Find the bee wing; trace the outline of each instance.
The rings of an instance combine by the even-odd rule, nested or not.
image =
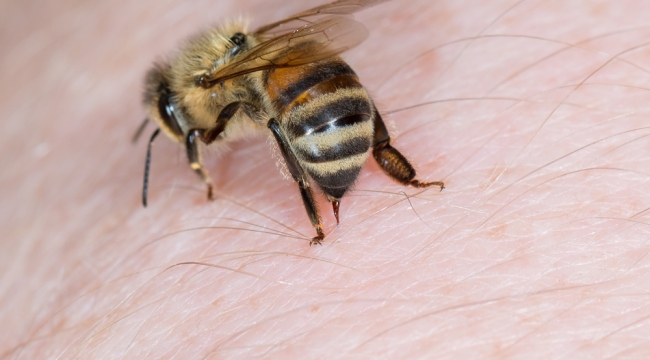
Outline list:
[[[294,15],[282,20],[258,28],[255,32],[257,36],[262,38],[266,36],[276,37],[290,32],[303,26],[311,24],[315,22],[321,17],[329,15],[349,15],[390,0],[338,0],[327,4],[316,7]]]
[[[325,59],[341,53],[361,43],[368,35],[367,31],[362,24],[350,18],[337,16],[323,18],[312,24],[304,26],[292,32],[266,41],[254,47],[248,51],[234,58],[233,61],[211,73],[202,76],[198,83],[205,88],[209,88],[226,80],[249,73],[263,70],[296,66],[302,65]]]

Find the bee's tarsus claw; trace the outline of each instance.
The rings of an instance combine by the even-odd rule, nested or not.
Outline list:
[[[321,243],[324,238],[324,234],[322,231],[322,227],[321,229],[320,225],[316,228],[317,232],[317,236],[311,239],[310,244],[310,246],[317,244],[322,246],[322,243]]]

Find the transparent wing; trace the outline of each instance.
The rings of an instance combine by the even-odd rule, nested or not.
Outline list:
[[[258,28],[255,32],[257,36],[263,38],[267,36],[272,37],[277,37],[318,21],[320,17],[324,17],[330,15],[339,15],[337,16],[349,15],[390,0],[339,0],[310,9],[287,18]]]
[[[350,18],[338,16],[331,16],[323,18],[312,24],[304,26],[290,33],[265,41],[246,52],[236,57],[228,64],[216,70],[201,77],[198,83],[205,88],[209,88],[226,80],[256,71],[278,68],[297,66],[322,60],[339,54],[361,43],[368,35],[367,31],[362,24]]]

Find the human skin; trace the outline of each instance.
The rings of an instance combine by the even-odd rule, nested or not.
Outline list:
[[[282,178],[264,136],[236,142],[228,153],[206,153],[205,162],[215,181],[216,201],[207,202],[201,181],[189,169],[181,146],[162,136],[154,145],[148,209],[141,206],[140,196],[146,141],[154,126],[133,146],[129,139],[145,115],[140,100],[143,75],[156,57],[171,53],[190,33],[243,13],[254,15],[253,28],[323,2],[244,1],[78,2],[61,0],[57,3],[12,1],[0,5],[0,118],[0,230],[0,359],[82,359],[348,358],[648,358],[650,354],[649,194],[650,130],[647,124],[650,70],[650,11],[643,1],[393,1],[356,15],[371,31],[367,41],[345,54],[389,123],[394,145],[412,161],[421,180],[445,180],[446,190],[406,188],[392,181],[369,159],[353,191],[343,199],[338,227],[325,198],[319,197],[326,235],[323,246],[308,246],[313,233],[295,184]],[[393,112],[420,103],[415,109]]]

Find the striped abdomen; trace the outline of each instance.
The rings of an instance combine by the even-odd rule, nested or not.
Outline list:
[[[332,198],[340,199],[355,181],[367,157],[367,152],[371,145],[373,136],[372,107],[369,97],[351,68],[339,59],[334,59],[303,66],[272,70],[265,77],[265,83],[269,96],[280,116],[279,120],[283,130],[289,138],[292,148],[304,170],[317,182],[324,192]]]

